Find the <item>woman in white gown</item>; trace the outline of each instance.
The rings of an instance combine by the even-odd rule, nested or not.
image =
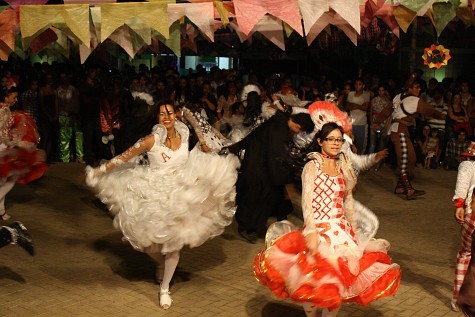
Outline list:
[[[145,252],[157,262],[157,275],[164,264],[163,276],[156,277],[161,280],[160,291],[160,306],[165,309],[169,308],[172,302],[169,291],[169,285],[179,260],[179,251],[185,245],[196,247],[213,237],[220,235],[231,222],[235,211],[235,185],[239,160],[234,155],[222,156],[215,153],[205,154],[196,147],[192,151],[188,151],[189,130],[183,123],[175,119],[175,110],[171,103],[160,103],[158,107],[158,125],[154,126],[152,133],[141,139],[133,146],[117,157],[95,169],[87,167],[86,172],[87,176],[86,181],[96,191],[97,195],[109,208],[114,217],[114,226],[122,231],[124,237],[137,250]],[[144,151],[148,154],[149,166],[139,165],[131,162]],[[145,94],[142,98],[146,99],[148,104],[153,107],[151,96]],[[141,98],[136,98],[135,102],[145,102]]]

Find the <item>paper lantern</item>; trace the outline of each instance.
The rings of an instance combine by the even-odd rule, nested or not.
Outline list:
[[[451,58],[450,54],[450,50],[441,45],[432,44],[430,47],[424,49],[424,53],[422,56],[425,65],[428,65],[429,68],[435,68],[439,69],[443,66],[446,66],[448,62]]]

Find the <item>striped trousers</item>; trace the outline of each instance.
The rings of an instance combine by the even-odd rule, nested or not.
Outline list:
[[[455,299],[458,297],[460,289],[467,271],[468,266],[471,258],[471,252],[472,236],[475,230],[475,214],[474,212],[466,214],[464,223],[461,228],[461,243],[459,251],[457,256],[455,272],[454,288],[453,297]]]

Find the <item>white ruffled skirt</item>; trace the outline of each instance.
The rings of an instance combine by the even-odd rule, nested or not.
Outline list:
[[[167,253],[180,250],[183,246],[196,247],[208,240],[221,234],[232,221],[236,209],[235,200],[235,186],[239,161],[235,155],[224,156],[203,153],[195,148],[184,165],[167,168],[157,168],[126,164],[98,177],[93,177],[92,168],[86,167],[86,183],[95,190],[98,198],[107,205],[114,218],[114,226],[122,231],[123,235],[135,249],[145,252],[158,252]]]

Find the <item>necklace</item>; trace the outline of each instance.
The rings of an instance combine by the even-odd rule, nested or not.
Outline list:
[[[178,134],[176,130],[175,131],[175,135],[173,136],[169,136],[168,133],[166,138],[169,140],[173,139],[178,137]]]
[[[323,158],[328,159],[332,159],[334,160],[338,158],[338,155],[334,156],[331,156],[326,154],[322,152],[323,153],[320,153]]]
[[[328,175],[335,176],[337,176],[339,173],[341,164],[338,156],[330,156],[324,153],[318,153],[322,156],[321,165],[322,171],[325,166],[325,160],[327,159],[332,160],[335,162],[334,169],[333,173],[328,173]],[[331,162],[330,160],[329,164]]]

